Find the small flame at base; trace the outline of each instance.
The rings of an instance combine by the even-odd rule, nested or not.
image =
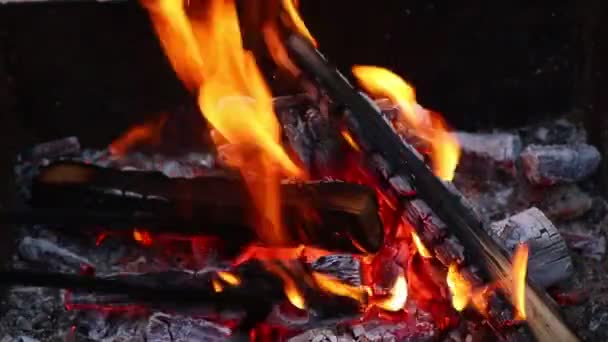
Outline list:
[[[472,293],[472,287],[470,283],[461,275],[456,264],[450,264],[447,275],[447,283],[452,295],[452,304],[455,310],[460,311],[464,310],[468,304],[471,299]]]
[[[374,304],[384,310],[393,312],[401,310],[405,305],[407,301],[408,295],[408,289],[407,282],[403,273],[401,273],[397,278],[390,292],[389,298],[378,300],[376,300]]]
[[[512,263],[513,267],[512,274],[513,280],[512,297],[513,303],[517,312],[516,319],[521,320],[526,320],[526,292],[525,294],[526,287],[527,267],[529,250],[528,246],[524,244],[520,244],[515,250]]]

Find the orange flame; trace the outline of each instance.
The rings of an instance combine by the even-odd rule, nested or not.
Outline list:
[[[361,150],[359,146],[348,131],[342,129],[341,134],[345,140],[354,150],[358,152]]]
[[[401,273],[397,278],[394,285],[391,289],[389,298],[376,300],[375,305],[387,311],[393,311],[393,312],[401,310],[404,307],[408,297],[408,293],[407,282],[403,273]]]
[[[168,116],[164,115],[156,120],[132,127],[125,133],[111,143],[108,149],[111,154],[117,156],[121,156],[125,154],[133,147],[142,144],[147,144],[154,145],[160,143],[162,129],[167,121]]]
[[[352,71],[363,87],[374,96],[386,96],[394,103],[399,105],[401,114],[399,118],[407,127],[413,129],[416,135],[429,142],[431,146],[433,170],[437,176],[445,180],[452,180],[460,155],[460,150],[457,139],[447,131],[447,127],[442,118],[435,114],[429,112],[430,116],[421,115],[417,107],[414,89],[398,75],[386,69],[373,66],[354,66]]]
[[[219,282],[217,279],[212,279],[212,284],[213,288],[216,293],[219,293],[223,291],[223,287]]]
[[[367,292],[364,287],[358,286],[352,286],[344,283],[339,280],[325,274],[317,272],[313,272],[312,275],[316,283],[321,289],[325,291],[336,295],[345,297],[349,297],[356,300],[361,303],[363,303],[367,297]]]
[[[433,256],[430,252],[422,242],[417,234],[413,231],[412,230],[411,236],[412,234],[412,239],[417,250],[420,255],[424,258],[430,258]]]
[[[297,10],[298,4],[298,0],[283,0],[282,3],[284,9],[288,15],[290,20],[293,24],[295,28],[299,33],[301,35],[312,43],[317,48],[318,44],[314,37],[313,37],[300,16]]]
[[[237,286],[241,284],[241,280],[235,275],[229,272],[223,271],[218,271],[217,273],[218,277],[224,281],[225,282],[233,286]]]
[[[513,280],[512,287],[512,300],[517,312],[516,319],[522,320],[526,320],[526,307],[525,309],[526,295],[525,293],[526,285],[527,268],[529,249],[526,244],[519,244],[517,247],[513,256],[512,264],[513,268],[512,273]]]
[[[141,244],[145,246],[149,246],[153,243],[151,235],[147,232],[148,231],[138,229],[134,229],[133,232],[133,236],[134,240]]]
[[[262,28],[264,40],[273,59],[279,66],[288,71],[294,76],[300,75],[300,71],[296,65],[290,59],[282,41],[280,31],[277,26],[275,21],[269,21]],[[280,3],[283,10],[280,17],[285,25],[298,33],[316,47],[317,43],[300,16],[298,12],[298,0],[281,0]]]
[[[312,262],[320,257],[332,254],[331,252],[318,248],[301,245],[297,247],[266,247],[254,245],[250,245],[236,258],[233,264],[238,265],[252,259],[256,259],[262,261],[278,260],[287,261],[301,259],[307,262]]]
[[[472,296],[472,285],[459,273],[457,264],[451,264],[448,269],[447,278],[447,283],[452,295],[452,304],[455,310],[460,311],[464,310],[467,306]]]
[[[180,79],[190,88],[198,91],[198,102],[202,112],[215,131],[228,142],[255,151],[249,165],[241,165],[242,172],[255,170],[256,179],[246,178],[257,208],[264,215],[255,227],[263,241],[270,243],[280,243],[287,239],[281,228],[279,197],[279,170],[295,177],[301,175],[301,171],[289,157],[280,144],[280,128],[273,110],[271,94],[251,52],[244,50],[236,7],[234,0],[210,0],[202,2],[188,2],[188,13],[183,0],[142,0],[148,10],[164,49]]]

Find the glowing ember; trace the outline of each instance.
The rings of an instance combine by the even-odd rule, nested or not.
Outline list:
[[[404,274],[400,274],[397,278],[394,285],[390,291],[389,297],[385,299],[375,300],[375,305],[387,311],[393,311],[393,312],[401,310],[404,307],[407,300],[408,294],[407,282],[405,278]]]
[[[512,274],[513,280],[512,297],[513,303],[517,312],[516,319],[522,320],[526,320],[526,312],[525,308],[526,296],[525,292],[526,286],[527,267],[529,250],[528,246],[524,244],[519,244],[515,251],[512,262],[513,267]]]
[[[452,295],[452,304],[455,310],[460,311],[464,310],[468,304],[471,299],[472,295],[472,286],[460,273],[456,264],[451,264],[448,270],[447,277],[447,283]]]
[[[220,135],[229,143],[244,147],[252,156],[249,165],[240,165],[244,175],[254,170],[256,174],[255,179],[246,177],[256,205],[262,217],[255,226],[264,242],[279,244],[288,238],[282,230],[279,201],[279,172],[283,171],[292,176],[300,175],[301,171],[288,156],[280,144],[280,128],[273,110],[271,94],[251,52],[243,48],[235,1],[213,0],[188,4],[188,9],[198,15],[189,15],[182,0],[145,0],[144,4],[149,12],[165,51],[180,78],[198,92],[198,103],[207,120]]]
[[[420,255],[425,258],[430,258],[433,256],[430,252],[424,245],[417,234],[413,231],[412,232],[412,239],[417,250]]]
[[[374,96],[387,97],[394,103],[399,104],[401,114],[399,120],[408,128],[412,129],[414,134],[430,143],[432,151],[433,170],[437,176],[445,180],[452,180],[460,155],[460,149],[456,138],[447,131],[447,126],[439,115],[429,112],[429,116],[422,115],[417,105],[413,88],[399,76],[386,69],[373,66],[355,66],[352,71],[364,88]]]
[[[147,231],[139,229],[134,229],[133,232],[133,239],[142,245],[146,246],[150,246],[151,245],[153,241],[151,236]]]
[[[233,263],[235,265],[239,265],[249,260],[254,259],[262,261],[279,260],[285,261],[301,259],[307,262],[311,262],[323,256],[332,254],[331,252],[318,248],[301,245],[297,247],[272,247],[272,248],[254,245],[250,245],[237,257]]]
[[[318,272],[313,272],[313,278],[318,286],[323,290],[330,293],[340,296],[353,298],[354,299],[361,303],[365,303],[367,296],[367,292],[364,287],[358,286],[352,286],[344,283],[340,280]]]
[[[217,274],[219,278],[220,278],[227,283],[233,286],[237,286],[241,284],[241,280],[236,276],[233,274],[229,272],[222,271],[218,271]]]
[[[121,156],[127,153],[132,147],[143,144],[156,145],[160,143],[161,137],[161,132],[167,120],[168,116],[164,115],[154,121],[153,121],[132,127],[127,132],[111,143],[108,149],[111,154],[115,156]]]

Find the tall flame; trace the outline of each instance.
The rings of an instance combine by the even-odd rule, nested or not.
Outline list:
[[[279,205],[279,171],[295,176],[301,175],[301,171],[288,156],[280,144],[280,128],[272,107],[272,96],[251,52],[244,49],[234,0],[214,0],[188,2],[188,12],[183,0],[142,0],[149,12],[163,47],[180,79],[191,89],[198,92],[198,102],[202,112],[214,129],[230,144],[246,147],[249,163],[238,165],[244,173],[255,170],[255,177],[246,177],[258,210],[263,216],[257,224],[258,234],[266,243],[279,243],[287,238],[281,229]]]
[[[363,87],[373,96],[385,96],[400,107],[400,115],[399,119],[405,126],[414,130],[414,134],[429,142],[431,147],[433,169],[436,175],[445,180],[452,180],[460,155],[460,149],[456,138],[448,132],[446,124],[438,114],[428,112],[431,116],[421,115],[416,102],[415,91],[409,84],[396,74],[386,69],[373,66],[354,66],[352,71]]]
[[[513,279],[512,288],[512,297],[513,303],[517,312],[516,319],[525,320],[526,318],[526,309],[525,305],[526,299],[526,292],[525,294],[526,284],[527,268],[529,249],[526,244],[519,244],[514,253],[512,263],[513,267],[512,274]]]

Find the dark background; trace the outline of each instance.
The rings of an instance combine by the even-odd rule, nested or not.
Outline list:
[[[353,64],[373,64],[387,67],[401,74],[414,85],[421,103],[443,113],[452,125],[466,130],[491,125],[519,125],[530,118],[568,111],[573,105],[580,54],[575,1],[502,1],[428,1],[386,0],[380,1],[306,0],[302,2],[304,19],[320,43],[322,51],[346,73]],[[106,3],[80,2],[5,5],[0,8],[0,30],[6,33],[1,56],[12,79],[17,108],[25,125],[33,130],[37,139],[44,140],[69,134],[78,134],[85,144],[107,142],[126,126],[158,111],[170,110],[183,101],[183,90],[164,58],[144,12],[135,1]]]

